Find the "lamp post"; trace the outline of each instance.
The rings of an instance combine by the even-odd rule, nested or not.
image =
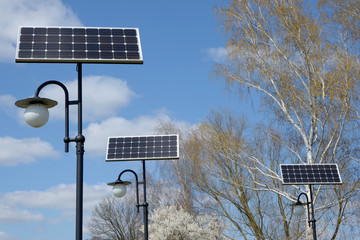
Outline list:
[[[313,236],[313,240],[315,240],[317,239],[316,232],[316,220],[314,216],[314,210],[312,194],[312,187],[310,184],[310,202],[306,193],[300,193],[298,197],[297,202],[293,205],[294,209],[294,214],[298,216],[302,216],[304,214],[305,210],[304,205],[307,205],[307,211],[309,228],[311,223],[312,224]],[[302,203],[300,200],[300,198],[303,194],[306,198],[306,203]],[[311,211],[312,219],[310,219],[310,212],[309,205],[311,205]]]
[[[109,186],[113,186],[112,192],[114,196],[119,198],[123,197],[126,193],[126,185],[128,185],[132,183],[128,181],[122,181],[121,178],[122,175],[127,172],[131,172],[135,177],[136,183],[136,206],[139,214],[139,207],[143,207],[143,211],[144,231],[144,240],[148,240],[148,204],[146,200],[146,185],[145,160],[142,160],[143,166],[143,181],[141,182],[138,181],[138,177],[136,173],[133,170],[129,169],[124,170],[119,174],[118,179],[114,182],[108,183]],[[138,185],[142,183],[143,185],[143,203],[139,205],[139,194]]]
[[[21,108],[26,108],[24,116],[27,123],[33,127],[41,127],[48,121],[49,114],[47,109],[56,106],[57,102],[53,100],[45,98],[40,98],[39,95],[40,91],[46,86],[52,84],[60,86],[64,91],[65,97],[65,135],[64,139],[65,145],[65,152],[68,152],[70,142],[76,142],[77,168],[76,193],[76,240],[82,240],[83,212],[83,166],[84,146],[85,138],[82,133],[82,67],[81,63],[77,63],[78,81],[78,99],[70,102],[68,91],[63,83],[53,80],[45,82],[38,87],[33,98],[19,100],[14,104]],[[78,135],[74,138],[69,138],[69,105],[78,105]]]

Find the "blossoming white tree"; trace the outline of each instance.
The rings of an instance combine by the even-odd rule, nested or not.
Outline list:
[[[181,208],[177,209],[177,206],[168,206],[160,209],[156,209],[151,213],[149,217],[150,221],[149,228],[149,239],[152,240],[216,240],[225,239],[222,233],[224,229],[224,224],[215,217],[210,215],[194,216],[188,213]]]

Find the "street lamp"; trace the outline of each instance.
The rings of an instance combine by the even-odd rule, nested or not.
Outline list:
[[[132,183],[128,181],[123,181],[121,180],[121,176],[126,172],[130,172],[135,176],[136,184],[136,205],[138,213],[139,213],[139,207],[143,207],[143,211],[144,231],[144,240],[148,240],[148,204],[146,201],[146,185],[145,166],[145,160],[143,160],[143,182],[139,182],[137,174],[132,170],[131,169],[127,169],[123,171],[119,174],[118,179],[114,182],[108,183],[109,186],[113,186],[112,192],[114,196],[119,198],[124,197],[127,191],[126,188],[127,184],[128,185]],[[141,205],[139,202],[139,193],[138,186],[139,184],[143,184],[143,202]]]
[[[139,183],[137,174],[132,170],[128,169],[123,171],[119,174],[118,179],[114,182],[109,183],[108,185],[113,186],[113,194],[118,197],[123,197],[126,193],[126,185],[130,184],[130,182],[121,181],[121,176],[126,172],[130,172],[135,176],[136,182],[136,206],[139,213],[139,207],[143,207],[144,229],[144,239],[148,240],[148,204],[146,200],[146,173],[145,166],[146,160],[172,160],[179,159],[179,135],[175,134],[170,134],[168,135],[133,136],[121,137],[122,136],[114,137],[109,137],[106,157],[106,161],[135,161],[142,160],[143,181]],[[143,185],[143,204],[139,204],[139,196],[138,185],[142,183]]]
[[[313,203],[311,185],[310,188],[310,202],[306,193],[300,193],[298,197],[297,202],[293,205],[294,213],[295,215],[300,217],[301,216],[305,213],[305,210],[304,205],[308,206],[307,207],[308,223],[310,228],[310,224],[312,224],[313,234],[313,240],[315,240],[317,239],[316,232],[316,220],[314,217],[314,210]],[[306,198],[306,203],[302,203],[300,200],[300,198],[303,194]],[[311,205],[312,219],[310,219],[310,212],[309,205]]]
[[[18,102],[18,106],[22,106],[22,107],[26,108],[24,115],[25,121],[31,126],[35,128],[41,127],[42,126],[46,124],[49,118],[49,113],[48,108],[51,108],[57,105],[57,102],[53,100],[44,98],[34,97],[21,102]]]
[[[118,180],[115,182],[107,184],[110,186],[113,186],[112,192],[115,197],[120,198],[124,197],[126,194],[127,190],[126,185],[128,185],[132,183],[128,181],[124,181]],[[138,205],[138,202],[137,203]]]
[[[46,86],[51,84],[59,86],[64,90],[65,98],[65,135],[64,139],[65,145],[65,152],[68,152],[70,142],[76,142],[77,166],[76,197],[76,240],[82,240],[83,212],[83,166],[84,146],[85,138],[82,133],[82,67],[81,63],[77,63],[78,79],[78,99],[73,101],[69,101],[69,94],[65,85],[58,81],[52,80],[45,82],[39,86],[35,93],[34,97],[19,100],[14,104],[21,108],[26,108],[24,115],[25,120],[31,127],[40,127],[46,124],[49,117],[48,108],[51,108],[57,105],[57,101],[46,98],[40,98],[39,95],[40,91]],[[69,138],[69,105],[78,105],[78,135],[74,138]]]

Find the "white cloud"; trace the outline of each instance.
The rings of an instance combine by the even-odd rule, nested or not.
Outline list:
[[[0,165],[15,166],[22,163],[27,163],[34,162],[38,158],[54,157],[58,157],[60,153],[56,152],[50,143],[42,141],[38,138],[32,138],[18,139],[11,137],[0,137]]]
[[[160,114],[145,116],[141,116],[131,120],[119,117],[112,117],[103,121],[99,123],[92,123],[88,126],[84,132],[86,139],[85,146],[87,153],[99,156],[105,156],[106,150],[106,146],[108,137],[115,136],[123,136],[146,135],[153,134],[154,131],[160,120],[168,121],[170,118],[169,116],[163,113],[158,113]]]
[[[134,119],[127,119],[119,117],[112,117],[103,121],[99,123],[92,123],[84,130],[84,134],[86,138],[85,144],[86,152],[94,156],[105,156],[106,152],[106,146],[108,137],[117,136],[128,136],[149,135],[153,134],[160,121],[167,122],[173,122],[181,128],[186,129],[191,129],[192,124],[182,121],[172,120],[165,110],[161,110],[152,115],[146,115],[140,116]]]
[[[45,210],[58,210],[60,212],[56,218],[61,218],[64,216],[75,216],[76,200],[76,184],[60,184],[60,185],[47,189],[44,191],[18,191],[7,193],[0,195],[0,223],[15,223],[26,222],[43,221],[49,218],[44,214],[32,211],[34,209],[41,212]],[[84,197],[83,206],[85,215],[89,214],[99,201],[106,195],[110,193],[109,187],[104,182],[103,184],[91,185],[84,184]],[[53,216],[51,220],[54,221]]]
[[[207,59],[211,60],[217,63],[221,63],[224,62],[228,53],[225,47],[220,47],[216,48],[210,48],[206,50]]]
[[[106,118],[111,116],[115,116],[119,109],[127,105],[134,96],[136,96],[134,92],[127,86],[127,82],[120,79],[107,76],[89,76],[87,77],[83,77],[83,118],[84,122],[97,120]],[[59,105],[52,109],[50,111],[51,118],[64,118],[64,93],[60,87],[52,85],[49,85],[41,91],[40,96],[50,98],[58,101]],[[78,79],[68,82],[62,82],[67,88],[69,92],[69,100],[77,100],[77,89]],[[76,106],[70,106],[70,118],[77,122],[77,110]]]
[[[44,216],[40,213],[38,213],[32,212],[28,210],[24,210],[16,208],[12,208],[7,205],[1,204],[0,205],[0,224],[9,223],[10,223],[31,222],[44,220]],[[0,235],[0,239],[4,239],[2,238],[1,237],[1,233]]]
[[[64,5],[61,0],[1,0],[0,3],[0,61],[14,61],[16,44],[19,25],[20,26],[81,26],[82,25],[80,21],[70,8]]]
[[[17,191],[9,193],[4,194],[2,198],[0,198],[2,203],[4,202],[12,206],[20,206],[28,208],[45,209],[70,210],[75,210],[76,194],[76,184],[61,184],[45,190],[46,191]],[[93,208],[98,201],[102,198],[109,192],[109,189],[105,183],[104,184],[94,185],[90,185],[84,184],[84,209],[88,210]]]

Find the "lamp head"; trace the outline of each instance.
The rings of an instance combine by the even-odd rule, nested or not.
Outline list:
[[[294,213],[295,215],[300,217],[301,216],[305,213],[305,209],[304,205],[307,205],[304,203],[300,203],[302,202],[298,201],[293,205],[294,211]]]
[[[24,115],[25,121],[31,126],[36,128],[39,127],[43,126],[48,120],[49,119],[49,115],[48,108],[51,108],[57,105],[57,102],[53,100],[45,98],[40,98],[36,96],[34,96],[36,97],[19,100],[15,103],[15,105],[21,108],[25,108],[26,109]]]
[[[117,180],[117,181],[109,183],[108,184],[109,186],[113,186],[112,192],[115,197],[120,198],[124,196],[125,196],[126,192],[127,192],[126,185],[128,185],[132,183],[128,181]]]

